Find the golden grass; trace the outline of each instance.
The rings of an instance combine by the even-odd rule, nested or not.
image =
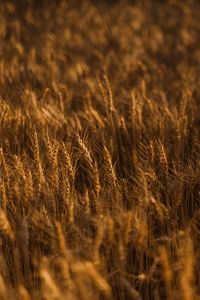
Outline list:
[[[12,1],[0,2],[0,299],[92,300],[101,299],[187,300],[200,299],[199,209],[200,205],[200,55],[199,39],[200,31],[200,7],[198,1],[91,1],[87,0],[81,1]]]

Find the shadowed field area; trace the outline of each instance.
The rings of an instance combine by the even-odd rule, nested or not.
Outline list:
[[[0,300],[65,300],[200,300],[200,293],[200,92],[200,1],[88,1],[20,1],[0,1]]]

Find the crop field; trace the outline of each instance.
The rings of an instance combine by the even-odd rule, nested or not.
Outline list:
[[[200,2],[191,0],[141,1],[43,0],[1,0],[0,5],[0,300],[200,300]]]

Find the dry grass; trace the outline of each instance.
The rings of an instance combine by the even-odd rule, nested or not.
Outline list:
[[[198,1],[114,1],[9,1],[0,2],[0,208],[0,299],[92,300],[101,299],[187,300],[200,299],[200,225],[199,221],[200,211],[200,49],[199,41],[200,31],[200,7]]]

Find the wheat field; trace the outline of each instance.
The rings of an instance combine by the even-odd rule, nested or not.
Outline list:
[[[200,67],[200,1],[162,1],[109,1],[75,0],[51,1],[21,0],[17,1],[1,0],[0,5],[0,300],[116,300],[200,300],[200,294]]]

